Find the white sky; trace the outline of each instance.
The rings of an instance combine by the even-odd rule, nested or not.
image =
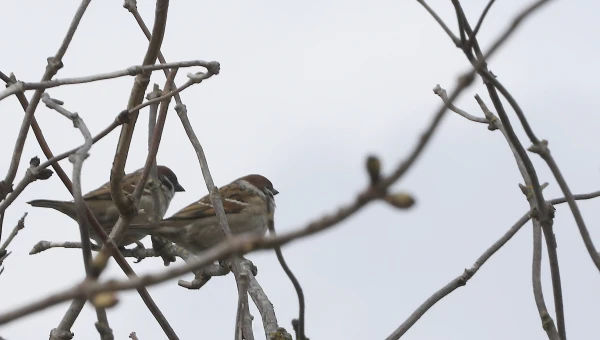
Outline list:
[[[248,173],[260,173],[270,178],[278,190],[276,220],[279,231],[294,229],[350,200],[368,183],[363,164],[367,153],[379,154],[388,172],[409,153],[441,100],[431,92],[436,83],[450,90],[469,64],[417,1],[338,1],[292,3],[260,1],[249,3],[172,1],[162,50],[168,61],[201,59],[220,61],[222,73],[182,93],[192,122],[205,150],[217,186]],[[287,246],[283,253],[305,289],[307,308],[306,333],[312,339],[384,339],[428,297],[464,270],[526,211],[528,206],[517,185],[522,181],[510,151],[501,134],[449,113],[422,157],[394,189],[412,191],[418,203],[411,211],[397,211],[382,203],[373,203],[334,229]],[[593,1],[555,1],[532,16],[490,62],[490,68],[518,100],[538,136],[550,140],[550,148],[575,194],[599,189],[597,101],[599,5]],[[402,339],[546,339],[532,295],[531,280],[532,233],[529,223],[463,287],[435,305]],[[49,180],[32,184],[6,212],[3,240],[25,210],[29,212],[25,227],[12,244],[0,282],[0,312],[79,281],[84,274],[79,250],[54,249],[32,257],[27,253],[38,240],[78,240],[77,223],[55,211],[28,207],[25,202],[34,198],[71,199],[56,175]],[[3,27],[0,69],[28,82],[40,80],[48,56],[54,55],[80,2],[73,0],[54,1],[2,1]],[[105,72],[140,64],[148,44],[131,15],[116,1],[91,3],[67,52],[58,79]],[[229,339],[233,336],[237,294],[232,275],[216,278],[198,292],[179,288],[175,280],[150,288],[150,293],[181,339]],[[600,275],[589,258],[567,206],[557,207],[555,226],[565,302],[567,334],[572,340],[597,338]],[[50,96],[66,101],[65,107],[80,114],[94,134],[102,130],[126,105],[133,77],[51,89]],[[187,191],[173,199],[168,215],[207,193],[195,155],[174,112],[170,112],[158,157],[159,163],[170,165]],[[296,293],[270,251],[249,256],[259,268],[258,280],[273,302],[281,325],[291,331],[290,320],[297,315]],[[136,292],[119,293],[121,303],[107,312],[116,339],[125,339],[134,330],[142,340],[166,338]],[[0,328],[0,335],[9,340],[47,338],[68,307],[68,302]],[[118,135],[117,131],[94,146],[84,166],[84,192],[107,182]],[[81,137],[70,122],[41,105],[35,114],[55,154],[80,143]],[[2,171],[6,172],[23,111],[14,97],[0,102]],[[485,50],[526,3],[505,0],[495,3],[478,37]],[[147,114],[142,112],[126,170],[138,169],[145,159]],[[78,339],[96,338],[94,310],[88,304],[72,330]],[[596,244],[600,244],[598,200],[578,203]],[[482,116],[472,96],[477,92],[492,106],[479,79],[455,104],[471,113]],[[545,193],[548,198],[561,196],[558,186],[540,158],[532,154],[541,182],[551,182]],[[17,179],[22,177],[30,157],[43,155],[31,133],[27,141]],[[455,31],[455,17],[450,1],[430,3]],[[161,259],[148,259],[132,266],[140,274],[161,270]],[[463,1],[468,16],[474,24],[486,2]],[[547,307],[554,316],[548,267],[544,261],[543,281]],[[138,5],[148,25],[153,22],[154,2],[146,1]],[[103,278],[126,278],[114,262]],[[264,338],[258,312],[253,309],[256,338]],[[164,85],[164,75],[156,72],[151,81]],[[187,70],[180,70],[176,83],[184,83]],[[513,113],[509,111],[520,136],[525,137]],[[71,173],[71,163],[63,161],[66,172]]]

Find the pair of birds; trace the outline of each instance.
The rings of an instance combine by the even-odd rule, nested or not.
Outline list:
[[[133,218],[124,238],[118,245],[125,246],[136,242],[148,235],[160,236],[171,241],[193,253],[199,253],[215,245],[224,239],[224,234],[218,223],[214,208],[208,195],[182,209],[170,217],[155,224],[150,223],[154,217],[154,207],[149,180],[145,185],[139,204],[138,214]],[[223,205],[232,234],[254,233],[264,235],[268,227],[269,219],[272,218],[275,206],[274,197],[278,192],[266,177],[256,174],[251,174],[235,180],[219,189]],[[118,219],[119,213],[112,200],[108,182],[102,186],[84,195],[84,199],[105,231],[109,233]],[[185,191],[172,170],[165,166],[159,165],[157,171],[160,185],[159,190],[158,217],[163,218],[175,193]],[[54,209],[76,220],[76,210],[73,202],[40,199],[28,202],[31,206],[50,208]],[[121,184],[123,191],[132,195],[141,177],[142,168],[125,176]],[[90,227],[90,237],[100,244],[101,240]]]

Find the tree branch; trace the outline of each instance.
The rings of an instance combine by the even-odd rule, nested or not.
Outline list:
[[[208,66],[210,62],[198,60],[184,61],[165,64],[143,65],[138,65],[129,67],[123,70],[114,71],[100,74],[73,78],[56,79],[38,82],[29,82],[15,81],[4,90],[0,91],[0,100],[14,94],[28,90],[40,89],[44,90],[65,85],[82,84],[92,82],[117,78],[125,76],[134,76],[145,72],[147,73],[157,70],[175,68],[182,68],[198,66]]]

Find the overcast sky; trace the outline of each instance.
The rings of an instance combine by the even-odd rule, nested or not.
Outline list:
[[[162,50],[168,61],[203,59],[220,61],[222,73],[182,93],[192,124],[203,145],[217,186],[249,173],[260,173],[270,178],[278,190],[276,224],[280,231],[294,229],[350,200],[368,183],[363,164],[368,153],[380,155],[385,173],[394,169],[413,147],[441,101],[431,92],[436,83],[450,90],[470,65],[432,18],[416,1],[335,1],[315,2],[240,2],[172,1]],[[413,192],[418,204],[409,211],[398,211],[380,202],[368,205],[351,219],[326,232],[285,246],[284,254],[302,284],[307,299],[306,332],[311,339],[383,339],[402,323],[427,297],[466,269],[529,208],[517,184],[523,181],[502,134],[449,113],[421,158],[393,189]],[[599,4],[592,1],[555,1],[530,17],[489,63],[492,70],[520,103],[537,135],[549,140],[552,153],[575,194],[599,190],[598,117]],[[531,287],[532,230],[529,223],[463,287],[436,304],[402,339],[545,339]],[[35,198],[72,199],[56,175],[48,180],[33,183],[5,213],[3,240],[24,212],[29,212],[25,227],[11,245],[0,282],[0,313],[79,281],[85,276],[79,250],[53,249],[31,257],[28,252],[38,240],[79,240],[76,222],[53,210],[31,208],[25,202]],[[2,1],[3,27],[0,70],[25,81],[40,81],[47,58],[56,53],[80,1]],[[121,1],[92,1],[66,54],[58,79],[117,70],[141,63],[148,43]],[[233,275],[215,278],[199,291],[178,288],[176,279],[148,289],[181,339],[232,339],[237,299]],[[598,339],[600,275],[590,259],[567,206],[557,207],[555,223],[568,334],[571,339]],[[95,135],[125,109],[133,78],[128,78],[50,89],[48,94],[65,102],[65,107],[80,114]],[[207,193],[195,154],[174,111],[170,111],[157,160],[174,169],[186,191],[173,199],[168,215]],[[298,316],[296,294],[271,251],[248,255],[259,268],[258,280],[274,304],[280,324],[291,331],[290,320]],[[125,339],[134,330],[142,340],[166,338],[136,292],[125,292],[107,314],[116,339]],[[64,303],[0,328],[0,335],[9,340],[47,338],[50,330],[57,326],[69,304]],[[93,147],[82,172],[85,193],[107,182],[119,132],[113,133]],[[36,116],[55,154],[82,143],[81,137],[69,121],[40,104]],[[2,175],[6,172],[23,113],[15,97],[0,101]],[[496,1],[478,36],[485,51],[526,3],[516,0]],[[146,156],[147,110],[140,115],[126,168],[129,172],[142,166]],[[88,304],[74,326],[75,339],[96,339],[94,310]],[[579,203],[594,242],[600,244],[598,200]],[[455,104],[475,115],[483,116],[473,98],[477,92],[493,107],[479,79]],[[531,155],[541,181],[551,183],[544,193],[550,199],[562,194],[540,157]],[[17,178],[22,178],[30,157],[43,155],[32,133],[27,140]],[[455,15],[450,2],[431,1],[431,5],[456,32]],[[148,259],[132,266],[139,275],[163,269],[161,259]],[[545,260],[542,270],[546,303],[554,318],[549,270]],[[475,23],[486,1],[463,1],[468,18]],[[140,10],[149,27],[153,23],[154,1],[140,1]],[[102,277],[124,279],[124,275],[114,262]],[[255,337],[265,338],[257,309],[253,309]],[[529,145],[512,111],[508,112],[525,146]],[[164,85],[163,73],[154,73],[151,81]],[[180,70],[176,82],[182,85],[188,70]],[[66,160],[61,163],[70,174],[72,165]]]

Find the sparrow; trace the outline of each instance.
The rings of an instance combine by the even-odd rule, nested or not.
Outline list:
[[[274,196],[279,193],[265,176],[255,174],[251,174],[235,180],[219,189],[228,224],[233,235],[248,234],[264,235],[267,230],[269,221],[273,216],[275,207]],[[217,216],[208,194],[199,200],[185,207],[170,217],[154,224],[139,225],[135,224],[130,225],[131,230],[142,231],[154,236],[162,237],[193,253],[197,254],[217,244],[225,239],[224,232],[218,223]]]
[[[110,181],[100,187],[84,195],[83,198],[104,230],[109,234],[119,217],[119,212],[112,200],[109,186]],[[159,165],[157,168],[158,178],[160,185],[158,192],[159,203],[158,206],[159,210],[158,215],[159,219],[163,218],[175,193],[185,191],[178,181],[174,172],[166,166]],[[131,223],[140,223],[149,222],[154,220],[154,208],[151,191],[152,181],[148,180],[145,185],[138,207],[138,214],[132,218]],[[60,201],[40,199],[38,200],[33,200],[27,203],[35,207],[53,208],[77,221],[76,207],[73,201]],[[138,169],[135,172],[125,175],[121,183],[124,193],[132,195],[141,177],[143,169]],[[129,227],[123,238],[117,246],[124,246],[134,243],[137,243],[148,234],[133,231],[129,232]],[[90,226],[90,238],[100,244],[102,243],[100,238]]]

